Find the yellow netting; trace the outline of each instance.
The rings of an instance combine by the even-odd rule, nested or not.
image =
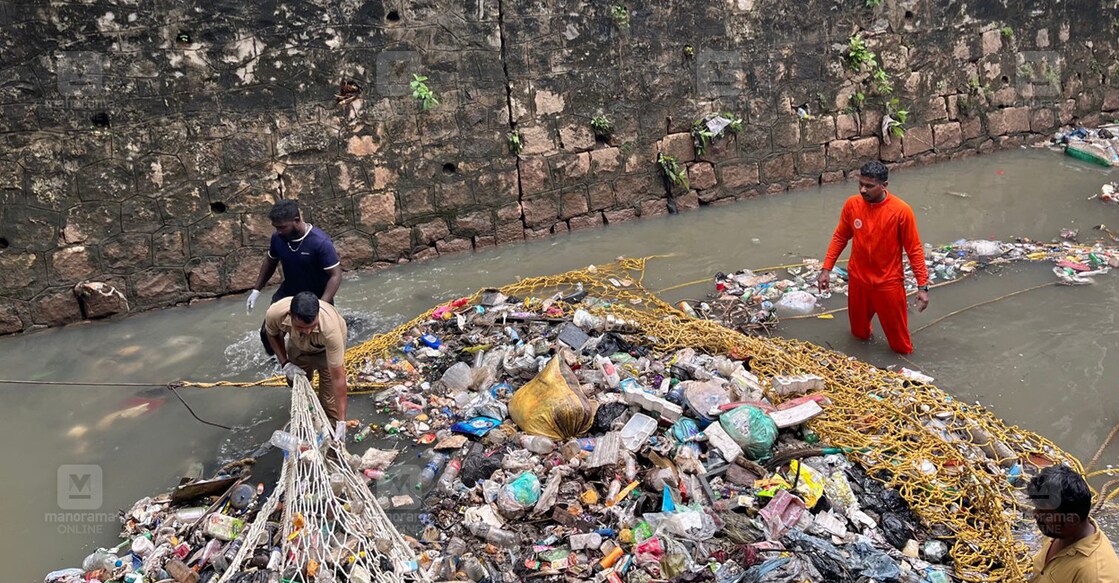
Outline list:
[[[693,319],[652,295],[641,285],[647,259],[621,259],[618,263],[554,275],[529,278],[501,288],[503,294],[520,298],[546,296],[552,291],[581,284],[590,295],[613,302],[603,310],[637,322],[651,346],[666,352],[690,346],[714,354],[752,355],[751,369],[761,377],[810,373],[826,378],[826,394],[834,403],[810,425],[829,445],[863,451],[854,455],[870,474],[879,476],[890,487],[896,488],[925,522],[950,527],[956,542],[952,552],[959,578],[969,581],[1024,581],[1031,565],[1026,545],[1016,542],[1011,530],[1016,517],[1014,489],[996,464],[1009,458],[1029,464],[1049,460],[1065,462],[1080,470],[1079,462],[1044,438],[1018,427],[1009,427],[986,410],[960,402],[935,387],[904,388],[902,376],[803,341],[746,336],[710,321]],[[430,318],[431,311],[347,351],[348,372],[355,376],[371,361],[386,355],[400,344],[402,335]],[[946,439],[940,431],[954,431],[969,437],[968,441]],[[944,429],[924,426],[935,413]],[[974,460],[977,450],[987,451],[981,462]]]
[[[831,404],[810,426],[829,445],[864,452],[850,454],[873,476],[899,491],[917,515],[929,525],[940,524],[951,529],[956,576],[967,581],[1024,581],[1031,567],[1027,546],[1015,540],[1012,530],[1019,515],[1014,488],[1007,479],[1006,467],[1015,462],[1031,465],[1065,462],[1080,471],[1080,462],[1043,437],[1003,422],[984,409],[958,401],[933,386],[906,387],[904,377],[810,343],[790,339],[747,336],[708,320],[692,319],[641,286],[647,259],[623,259],[611,264],[554,275],[524,279],[501,288],[501,293],[518,298],[539,298],[580,285],[589,295],[612,302],[595,310],[635,321],[643,332],[646,344],[662,352],[690,347],[710,353],[752,358],[751,369],[761,378],[809,373],[824,377]],[[431,319],[433,309],[346,352],[348,378],[355,381],[371,363],[396,351],[405,333]],[[282,376],[252,384],[284,385]],[[463,309],[470,309],[481,294],[473,294]],[[357,388],[371,388],[377,385],[355,384]],[[197,386],[219,386],[223,383],[195,384]]]

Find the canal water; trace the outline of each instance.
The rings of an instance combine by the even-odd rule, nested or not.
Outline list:
[[[117,544],[117,513],[145,495],[170,489],[192,462],[203,462],[208,473],[224,462],[251,455],[286,418],[287,396],[283,389],[181,389],[181,394],[201,419],[237,428],[232,432],[198,422],[163,384],[175,380],[253,380],[271,372],[261,354],[256,333],[265,309],[246,316],[243,295],[142,314],[117,322],[100,322],[0,339],[0,378],[44,381],[152,383],[119,387],[0,384],[0,461],[7,477],[0,484],[0,510],[7,526],[0,535],[0,558],[11,581],[39,581],[45,571],[77,565],[93,548]],[[645,283],[653,290],[738,269],[783,264],[823,255],[845,197],[855,192],[854,184],[839,184],[709,208],[375,272],[347,275],[337,305],[358,323],[351,330],[351,344],[387,329],[438,303],[484,287],[610,261],[619,256],[671,255],[652,262]],[[1119,419],[1116,385],[1119,379],[1119,345],[1114,311],[1119,304],[1119,277],[1108,275],[1087,288],[1047,287],[965,312],[916,334],[912,361],[958,398],[983,403],[1008,422],[1041,433],[1086,462]],[[1088,199],[1104,182],[1119,179],[1119,172],[1092,167],[1047,150],[1022,149],[894,173],[889,187],[915,208],[923,241],[938,244],[965,238],[1054,238],[1062,228],[1079,229],[1083,241],[1100,235],[1093,225],[1119,223],[1119,208]],[[952,311],[1053,279],[1048,265],[1011,267],[932,291],[929,310],[911,317],[912,330]],[[779,333],[826,345],[883,367],[904,365],[879,338],[863,344],[850,337],[843,314],[832,320],[804,320],[784,323]],[[666,292],[667,300],[703,297],[708,285]],[[352,416],[368,416],[373,407],[367,396],[351,399]],[[1117,462],[1118,447],[1106,451],[1100,466]]]

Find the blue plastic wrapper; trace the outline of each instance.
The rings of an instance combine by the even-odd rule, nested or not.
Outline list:
[[[454,423],[451,427],[451,432],[469,435],[477,437],[481,437],[502,423],[500,420],[489,417],[476,417],[471,419]]]

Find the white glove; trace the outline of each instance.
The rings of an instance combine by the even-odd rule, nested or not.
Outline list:
[[[261,293],[259,290],[253,289],[249,295],[246,302],[246,312],[247,314],[251,313],[255,306],[255,304]]]
[[[296,375],[306,377],[307,375],[305,371],[293,362],[290,361],[281,368],[289,383],[294,383]]]

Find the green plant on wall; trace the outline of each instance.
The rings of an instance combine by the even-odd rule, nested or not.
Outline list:
[[[991,91],[989,83],[981,83],[978,76],[972,76],[968,82],[968,86],[969,92],[979,95],[989,95]]]
[[[865,3],[866,7],[871,8],[875,8],[881,5],[882,4],[882,0],[865,0]]]
[[[844,60],[848,68],[856,72],[861,71],[864,65],[875,61],[875,54],[868,49],[864,40],[860,34],[855,34],[849,38],[847,50],[844,56]]]
[[[690,130],[695,146],[697,155],[702,156],[708,146],[715,140],[715,134],[708,128],[704,119],[701,119],[694,122]]]
[[[613,133],[614,127],[611,121],[604,115],[597,115],[591,119],[590,123],[596,137],[605,140],[609,140]]]
[[[685,45],[683,49],[684,54],[685,58],[689,59],[695,57],[695,48],[691,45]]]
[[[439,104],[439,102],[435,94],[426,84],[428,77],[423,75],[413,74],[413,79],[409,84],[413,92],[411,96],[420,101],[423,111],[429,111]]]
[[[904,136],[906,131],[905,126],[908,120],[909,112],[901,107],[900,101],[896,98],[892,98],[887,103],[887,115],[883,123],[890,135],[896,138],[900,138]]]
[[[851,98],[851,104],[855,111],[862,111],[864,105],[866,100],[866,96],[864,92],[858,91],[853,94]]]
[[[744,124],[744,120],[729,112],[724,112],[722,115],[730,121],[725,130],[737,135],[742,132]]]
[[[675,186],[681,187],[685,189],[689,189],[689,185],[685,169],[681,167],[676,157],[658,153],[657,159],[657,163],[661,171],[668,180]]]
[[[702,156],[710,145],[728,133],[737,134],[743,130],[744,121],[733,113],[727,112],[720,114],[709,114],[693,123],[690,130],[696,150],[697,156]],[[713,126],[718,131],[712,131]]]
[[[1009,26],[1004,26],[999,29],[1002,36],[1005,38],[1009,39],[1014,37],[1014,30]]]
[[[518,155],[522,152],[524,147],[522,135],[519,131],[512,131],[507,134],[507,143],[510,153],[514,155]]]
[[[612,6],[610,9],[610,15],[615,25],[619,28],[627,28],[629,25],[629,11],[624,5],[618,4]]]
[[[872,74],[871,81],[873,90],[880,95],[888,95],[892,93],[894,89],[888,75],[884,69],[880,68],[876,68]]]

